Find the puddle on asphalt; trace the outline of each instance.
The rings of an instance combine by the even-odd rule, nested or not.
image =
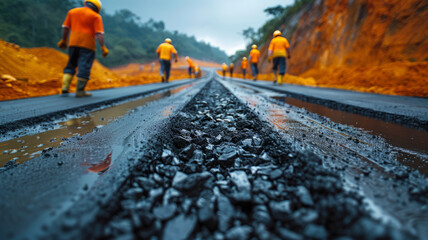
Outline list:
[[[395,147],[395,151],[397,151],[397,160],[410,167],[417,169],[426,174],[428,174],[428,163],[424,161],[427,159],[421,155],[428,156],[428,132],[416,129],[406,127],[396,124],[355,114],[333,109],[320,105],[299,100],[298,99],[281,96],[272,97],[272,98],[293,106],[306,109],[308,111],[328,118],[332,121],[342,124],[351,126],[362,129],[373,135],[379,136],[386,140],[391,145]]]
[[[121,118],[134,109],[138,107],[146,105],[147,103],[162,99],[192,87],[195,84],[189,84],[175,88],[156,94],[135,100],[92,112],[82,117],[71,119],[67,121],[58,123],[61,126],[57,129],[39,133],[34,135],[29,135],[6,141],[0,143],[0,167],[3,167],[7,163],[12,160],[19,164],[25,162],[42,154],[45,149],[55,148],[61,145],[64,140],[77,135],[82,136],[93,131],[94,129],[99,128]]]

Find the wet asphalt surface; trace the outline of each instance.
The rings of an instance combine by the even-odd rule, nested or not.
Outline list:
[[[83,224],[86,218],[91,219],[90,214],[100,210],[100,202],[109,200],[123,181],[133,163],[136,154],[135,150],[145,145],[148,140],[165,127],[165,122],[171,114],[180,109],[185,103],[191,99],[206,82],[206,80],[202,80],[192,87],[174,94],[164,94],[163,98],[136,108],[131,111],[125,116],[102,127],[93,126],[93,130],[85,135],[75,135],[71,137],[61,139],[60,147],[44,149],[39,156],[18,166],[14,165],[6,166],[0,174],[0,191],[2,195],[0,202],[0,239],[31,239],[38,238],[55,229],[55,224],[61,219],[67,219],[71,209],[76,213],[81,210],[79,222]],[[56,123],[47,124],[47,129],[53,129]],[[36,126],[27,131],[34,133],[39,128]],[[88,112],[89,117],[95,117]],[[102,116],[107,120],[109,116]]]
[[[413,129],[398,128],[401,132],[377,135],[370,131],[335,122],[326,117],[328,113],[323,107],[320,116],[302,108],[314,107],[306,102],[298,107],[276,100],[286,98],[288,102],[294,103],[293,99],[286,95],[278,98],[278,93],[259,89],[248,88],[233,82],[224,83],[241,101],[245,103],[263,119],[271,124],[299,151],[307,149],[323,159],[324,166],[340,174],[347,189],[352,189],[362,194],[371,211],[376,217],[405,228],[419,236],[427,236],[428,213],[427,204],[427,183],[428,157],[426,153],[428,138],[410,138],[414,133],[427,134]],[[366,126],[374,125],[371,129],[381,129],[384,125],[389,126],[387,122],[381,122],[375,119],[364,119],[357,115],[356,121],[364,121],[359,125]],[[382,129],[385,131],[394,131],[396,127]],[[333,112],[341,116],[347,115],[347,113],[339,112]],[[394,135],[400,136],[395,139]]]
[[[354,154],[343,150],[337,151],[321,148],[303,146],[305,142],[314,142],[311,138],[287,131],[257,108],[250,93],[235,89],[227,82],[202,80],[193,87],[133,111],[126,116],[91,133],[69,139],[57,148],[46,151],[41,156],[0,174],[0,191],[6,193],[0,203],[3,215],[0,219],[0,237],[22,237],[51,239],[305,239],[426,239],[420,224],[426,223],[426,215],[421,214],[419,224],[406,226],[405,221],[382,209],[389,208],[418,209],[426,214],[428,188],[426,178],[409,168],[405,168],[379,153],[373,159],[382,159],[388,167],[388,171],[378,170],[370,163],[356,162]],[[383,206],[378,199],[400,199],[401,206],[394,200]],[[26,178],[16,178],[25,174]]]

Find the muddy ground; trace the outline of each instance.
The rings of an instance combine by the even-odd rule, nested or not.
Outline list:
[[[320,158],[309,152],[298,152],[269,124],[260,120],[258,116],[216,81],[211,81],[198,95],[185,106],[183,110],[171,118],[166,129],[140,150],[143,154],[127,179],[114,197],[105,204],[92,223],[80,228],[73,228],[75,220],[70,219],[62,225],[62,232],[77,232],[80,237],[96,239],[131,239],[135,238],[152,239],[352,239],[407,239],[416,237],[403,230],[389,225],[373,218],[361,195],[345,189],[343,181],[338,173],[324,167]]]

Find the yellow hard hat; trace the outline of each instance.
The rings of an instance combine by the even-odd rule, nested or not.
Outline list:
[[[282,35],[281,31],[277,30],[273,33],[273,35],[274,37]]]
[[[258,48],[257,47],[257,45],[253,44],[252,47],[254,49]]]
[[[166,37],[165,42],[170,43],[173,41],[169,38],[167,38]]]
[[[97,7],[98,11],[98,14],[101,10],[102,6],[101,0],[85,0],[84,3],[89,2],[87,3],[91,3]]]
[[[243,60],[247,60],[247,58],[245,57],[243,57]]]

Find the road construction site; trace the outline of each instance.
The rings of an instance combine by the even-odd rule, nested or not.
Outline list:
[[[2,195],[0,202],[0,239],[13,239],[248,239],[428,239],[428,98],[389,96],[332,89],[306,87],[286,84],[280,86],[264,81],[247,81],[231,78],[221,79],[212,69],[206,69],[203,78],[94,91],[91,99],[78,99],[56,95],[52,96],[0,102],[0,191]]]

